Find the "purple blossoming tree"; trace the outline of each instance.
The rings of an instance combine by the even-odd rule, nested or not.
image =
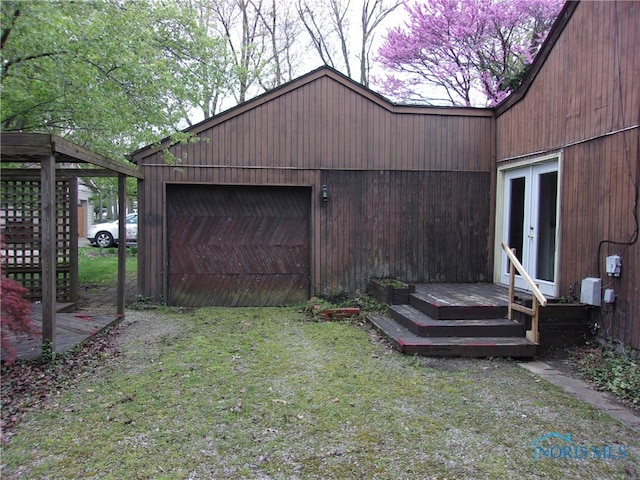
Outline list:
[[[382,92],[399,101],[432,103],[433,99],[419,92],[421,87],[438,87],[451,105],[480,106],[497,104],[518,86],[527,67],[532,61],[549,31],[564,2],[560,0],[423,0],[405,5],[408,18],[404,25],[389,31],[379,52],[381,64],[393,73],[385,79],[377,79]]]

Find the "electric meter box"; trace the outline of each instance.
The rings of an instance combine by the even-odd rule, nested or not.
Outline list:
[[[581,290],[580,301],[586,304],[596,306],[601,306],[601,278],[587,277],[582,280],[581,286]]]
[[[609,276],[619,277],[621,269],[621,259],[619,255],[613,255],[606,257],[606,271]]]
[[[612,289],[605,289],[604,294],[604,302],[608,304],[611,304],[615,302],[616,296],[615,291]]]

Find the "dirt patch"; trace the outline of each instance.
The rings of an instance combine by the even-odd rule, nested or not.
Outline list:
[[[155,315],[153,311],[127,311],[126,317],[121,324],[122,328],[118,335],[117,342],[120,345],[126,344],[131,345],[137,344],[144,345],[150,345],[157,342],[159,338],[176,335],[180,332],[181,324],[175,317],[164,315]]]

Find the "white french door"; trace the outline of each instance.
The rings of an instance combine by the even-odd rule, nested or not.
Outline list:
[[[556,157],[552,160],[504,171],[502,241],[516,250],[516,255],[526,270],[545,295],[556,296],[555,282],[556,278],[559,210],[558,206],[559,190],[558,161]],[[505,284],[509,284],[509,263],[506,254],[502,253],[500,282]],[[516,274],[516,288],[528,290],[528,285],[520,276]]]

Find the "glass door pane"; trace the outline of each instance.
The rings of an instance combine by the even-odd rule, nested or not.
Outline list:
[[[551,296],[555,296],[555,283],[558,213],[558,199],[559,178],[557,161],[548,161],[504,171],[504,183],[503,200],[504,200],[502,241],[516,250],[516,256],[543,293]],[[500,269],[502,283],[509,284],[509,273],[510,263],[507,256],[503,254]],[[523,278],[516,272],[515,283],[516,288],[526,289],[530,288]]]
[[[557,193],[558,173],[555,171],[539,175],[539,189],[537,202],[538,212],[537,233],[536,238],[537,242],[536,249],[536,264],[535,277],[538,279],[553,282],[555,273],[556,232],[557,226]]]
[[[516,256],[520,262],[522,262],[524,245],[525,200],[525,177],[518,177],[510,180],[510,192],[508,210],[509,214],[507,244],[512,248],[516,248]],[[509,269],[509,265],[507,265],[507,273]]]

